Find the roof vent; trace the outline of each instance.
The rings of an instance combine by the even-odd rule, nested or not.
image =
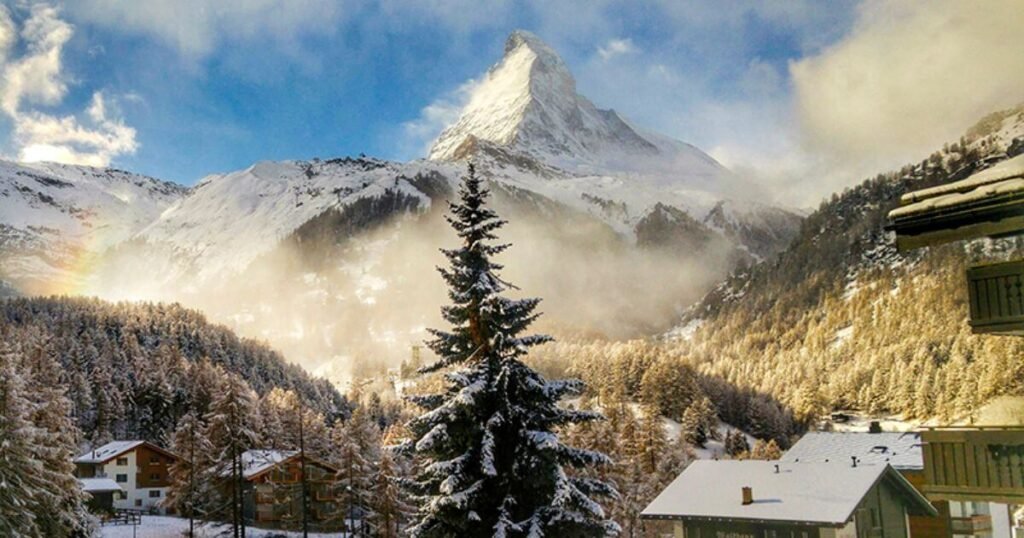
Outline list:
[[[882,429],[879,421],[871,421],[869,425],[869,433],[875,434],[882,433]]]
[[[780,468],[778,464],[775,464],[774,466],[774,470],[775,474],[779,474],[780,472]]]
[[[878,445],[880,446],[875,446],[870,449],[870,452],[876,454],[884,454],[888,452],[888,447],[886,446]]]
[[[858,458],[855,456],[851,456],[852,463],[852,467],[857,467],[858,462]]]
[[[744,486],[741,491],[742,491],[742,505],[749,505],[753,503],[752,487]]]

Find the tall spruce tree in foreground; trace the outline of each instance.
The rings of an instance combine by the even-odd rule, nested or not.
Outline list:
[[[602,481],[572,475],[565,469],[610,463],[602,453],[572,448],[561,443],[553,430],[558,426],[598,419],[598,413],[563,409],[557,403],[562,396],[582,389],[580,381],[549,382],[519,359],[532,347],[550,340],[548,336],[523,334],[536,318],[539,299],[512,300],[501,295],[512,287],[497,276],[502,267],[490,259],[510,246],[496,243],[495,232],[506,223],[484,204],[489,194],[471,164],[447,219],[463,243],[459,249],[443,250],[451,265],[439,271],[447,283],[452,304],[441,308],[444,319],[452,325],[450,331],[432,330],[434,339],[428,343],[440,360],[419,370],[424,373],[447,369],[445,392],[412,399],[428,411],[408,424],[414,439],[406,446],[427,460],[410,487],[422,505],[410,533],[416,537],[511,536],[591,537],[617,534],[618,528],[592,496],[614,494],[614,490]]]

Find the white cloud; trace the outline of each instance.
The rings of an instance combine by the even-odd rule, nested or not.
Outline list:
[[[638,53],[639,49],[635,46],[629,37],[624,39],[613,39],[608,41],[605,45],[598,48],[598,53],[604,60],[608,60],[614,57],[618,56]]]
[[[870,2],[861,6],[858,21],[848,36],[819,54],[791,64],[798,116],[808,148],[843,161],[867,161],[892,165],[919,158],[958,136],[985,113],[1024,102],[1024,11],[1019,2],[995,0],[981,3],[946,0],[911,3]]]
[[[443,129],[457,121],[460,113],[467,103],[473,91],[479,83],[476,79],[471,79],[452,91],[444,95],[421,109],[419,116],[415,119],[402,124],[398,144],[398,158],[414,158],[423,157],[427,155],[431,146]]]
[[[0,11],[0,51],[5,52],[0,65],[0,111],[11,119],[13,126],[12,139],[19,161],[49,161],[107,167],[113,157],[137,150],[135,130],[109,115],[105,98],[101,92],[95,92],[82,120],[73,115],[55,116],[35,107],[58,105],[68,93],[67,81],[62,69],[61,56],[63,48],[72,35],[73,28],[61,19],[56,8],[40,4],[33,6],[29,17],[22,26],[20,37],[25,43],[25,52],[20,58],[11,58],[8,52],[16,45],[15,26],[7,9]]]
[[[60,76],[62,48],[71,37],[72,31],[71,26],[60,20],[55,9],[49,6],[37,5],[32,10],[31,16],[25,21],[20,36],[26,43],[27,52],[23,57],[4,66],[3,88],[0,94],[0,109],[12,116],[16,115],[19,107],[24,102],[48,105],[57,104],[67,91],[66,85]]]
[[[240,39],[265,41],[292,42],[302,34],[315,34],[330,35],[337,31],[346,13],[344,3],[337,0],[76,0],[65,5],[69,13],[77,20],[88,22],[116,30],[153,35],[191,57],[204,57],[225,40]]]

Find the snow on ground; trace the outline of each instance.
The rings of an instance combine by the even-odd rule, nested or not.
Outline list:
[[[899,432],[914,431],[921,428],[923,424],[916,422],[909,422],[904,420],[898,415],[879,417],[875,417],[858,415],[854,412],[845,412],[851,417],[849,421],[843,423],[831,422],[832,431],[839,432],[865,432],[869,431],[870,423],[874,421],[879,422],[883,431],[888,432]]]
[[[727,457],[723,440],[728,432],[740,430],[727,423],[720,421],[716,427],[718,440],[709,440],[704,448],[693,447],[693,451],[697,458],[702,459],[717,459]],[[674,441],[679,438],[681,431],[681,426],[678,422],[668,418],[662,417],[663,425],[670,441]],[[749,446],[753,446],[757,438],[743,432]]]
[[[835,335],[830,345],[830,348],[837,348],[843,345],[853,335],[854,329],[852,325],[840,329],[836,331]]]
[[[681,325],[674,327],[665,334],[665,337],[670,340],[680,340],[687,341],[691,340],[698,329],[704,324],[704,320],[699,318],[694,318]]]
[[[141,517],[142,524],[136,527],[129,525],[110,525],[101,527],[100,536],[104,538],[180,538],[188,530],[188,519],[168,516],[155,516],[145,515]],[[280,537],[295,538],[302,536],[302,532],[293,532],[274,530],[269,530],[247,527],[245,536],[253,538],[276,538]],[[201,527],[197,525],[196,538],[212,538],[224,529],[210,526]],[[347,533],[316,533],[310,532],[308,536],[320,538],[344,538]]]

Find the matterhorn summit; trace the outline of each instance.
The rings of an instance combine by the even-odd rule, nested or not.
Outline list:
[[[508,37],[503,56],[474,87],[458,120],[442,132],[431,149],[429,159],[440,161],[462,160],[474,154],[480,146],[493,146],[530,157],[541,163],[573,173],[596,173],[669,170],[699,179],[712,179],[729,173],[716,161],[693,146],[658,135],[643,133],[632,126],[614,111],[600,109],[576,91],[575,80],[565,63],[553,49],[529,32],[517,30]]]

